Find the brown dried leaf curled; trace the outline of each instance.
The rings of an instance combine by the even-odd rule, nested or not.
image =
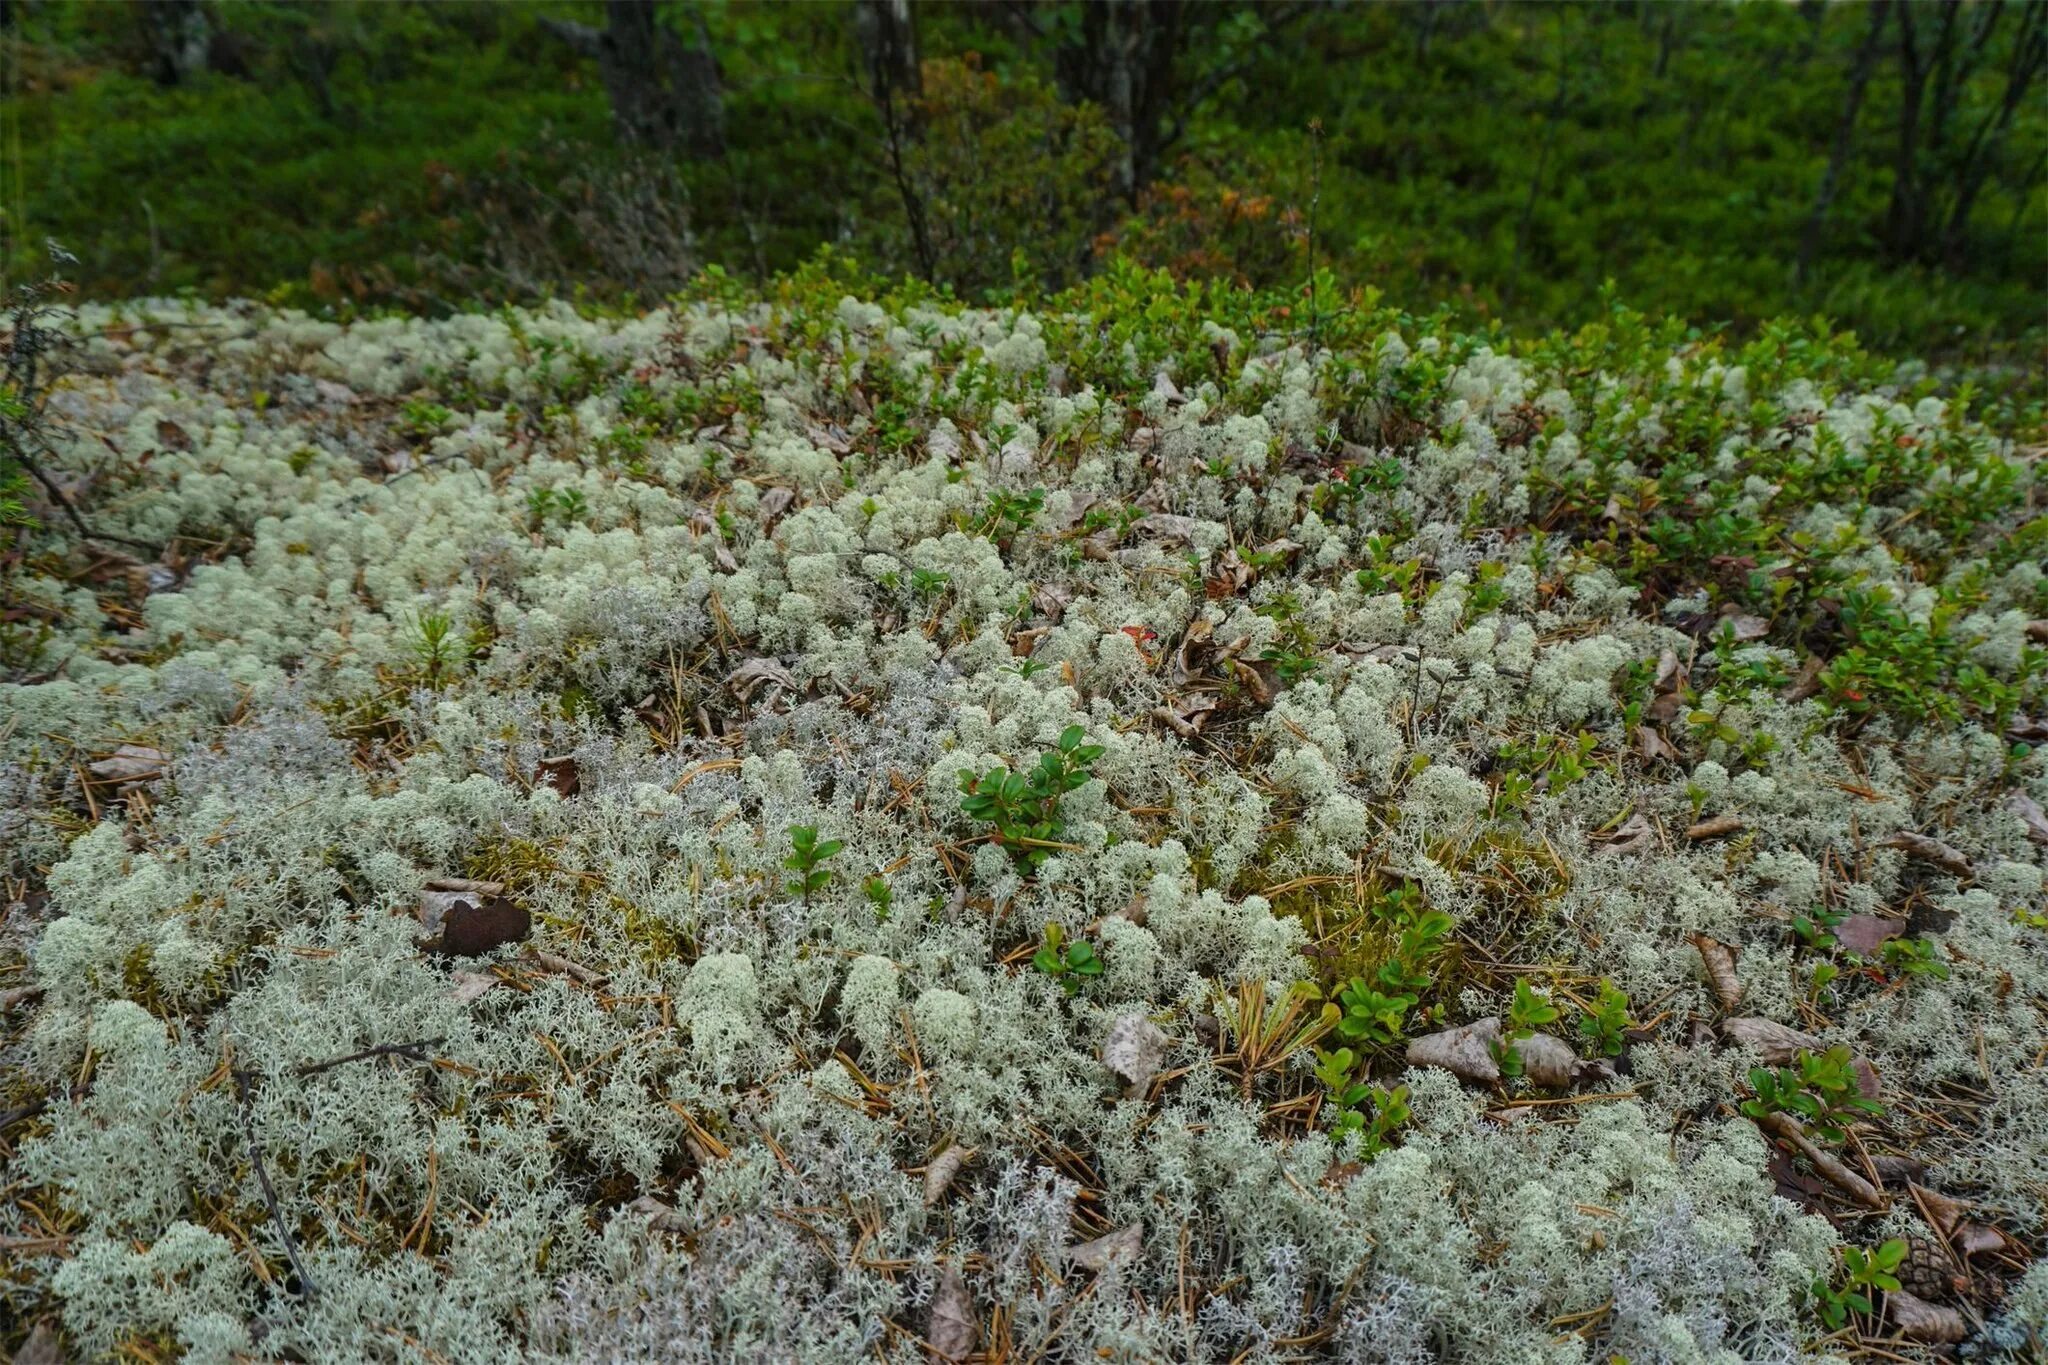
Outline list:
[[[1136,1257],[1142,1252],[1143,1224],[1138,1222],[1070,1248],[1067,1255],[1071,1263],[1081,1268],[1099,1271],[1115,1260]]]
[[[2048,813],[2025,792],[2014,791],[2008,799],[2008,808],[2020,818],[2025,827],[2028,839],[2037,844],[2048,845]]]
[[[1815,1036],[1765,1018],[1757,1017],[1738,1017],[1724,1020],[1721,1026],[1722,1033],[1729,1041],[1754,1049],[1767,1065],[1777,1066],[1790,1063],[1798,1051],[1819,1052],[1824,1050],[1824,1044]]]
[[[533,780],[535,787],[546,786],[553,788],[557,794],[565,798],[576,794],[580,787],[580,774],[577,761],[572,755],[545,756],[539,760]]]
[[[1523,1064],[1523,1076],[1532,1084],[1541,1088],[1567,1090],[1588,1082],[1613,1079],[1615,1073],[1606,1062],[1582,1060],[1570,1045],[1550,1035],[1538,1033],[1513,1044]]]
[[[1885,942],[1904,933],[1905,922],[1880,916],[1865,914],[1854,914],[1843,919],[1832,931],[1841,946],[1860,957],[1874,960],[1880,956]]]
[[[1909,831],[1901,831],[1880,842],[1879,847],[1896,849],[1917,860],[1929,863],[1959,878],[1967,878],[1973,876],[1973,866],[1969,858],[1951,846],[1931,837]]]
[[[1694,935],[1688,940],[1699,954],[1709,984],[1722,1009],[1731,1011],[1739,1007],[1744,992],[1736,969],[1735,955],[1729,947],[1706,935]]]
[[[932,1160],[926,1169],[923,1192],[924,1208],[936,1207],[956,1179],[968,1160],[975,1154],[976,1149],[952,1144]]]
[[[960,1361],[972,1353],[977,1343],[978,1334],[973,1299],[957,1266],[948,1265],[941,1273],[931,1304],[927,1341],[933,1351],[943,1360]]]
[[[161,750],[149,746],[122,744],[111,755],[88,766],[95,777],[127,789],[160,779],[167,757]]]
[[[1500,1038],[1500,1023],[1496,1016],[1487,1016],[1470,1024],[1420,1037],[1411,1041],[1406,1051],[1406,1059],[1411,1066],[1428,1066],[1446,1069],[1466,1081],[1481,1084],[1497,1084],[1501,1073],[1493,1051]]]
[[[446,956],[478,956],[503,946],[524,940],[531,931],[531,917],[524,908],[501,896],[468,897],[459,895],[440,917],[440,933],[425,946],[431,954]]]
[[[1958,1310],[1930,1303],[1902,1289],[1886,1292],[1885,1316],[1905,1339],[1924,1344],[1957,1344],[1968,1337],[1967,1323]]]

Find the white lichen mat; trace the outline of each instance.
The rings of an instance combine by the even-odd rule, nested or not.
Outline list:
[[[1391,319],[1367,335],[1261,334],[1188,301],[1159,323],[840,298],[703,301],[623,322],[554,309],[336,325],[254,306],[83,308],[80,352],[48,400],[62,480],[91,524],[163,552],[86,544],[50,515],[10,564],[0,760],[8,971],[6,1131],[0,1317],[43,1317],[79,1358],[234,1360],[1758,1361],[1822,1357],[1846,1344],[1815,1317],[1814,1282],[1840,1283],[1838,1247],[1901,1240],[1955,1260],[1924,1297],[1995,1354],[2048,1312],[2048,1275],[2028,1264],[2048,1221],[2048,932],[2043,931],[2041,691],[2038,455],[1893,379],[1857,380],[1781,345],[1776,375],[1690,335],[1513,350]],[[1753,1067],[1855,1061],[1840,1140],[1794,1106],[1765,1121]],[[1685,535],[1775,527],[1740,556],[1686,552]],[[1904,639],[1947,651],[1916,673]]]

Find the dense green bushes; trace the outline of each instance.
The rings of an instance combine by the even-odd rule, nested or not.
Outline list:
[[[1919,148],[1909,162],[1937,220],[1952,212],[1970,145],[1986,149],[1961,245],[1908,250],[1891,224],[1903,82],[1891,27],[1848,131],[1842,173],[1824,214],[1815,210],[1867,30],[1864,8],[1805,5],[1396,6],[1189,12],[1157,138],[1162,175],[1131,207],[1115,197],[1117,127],[1105,111],[1069,99],[1072,7],[919,6],[927,82],[885,104],[865,77],[848,9],[734,3],[703,15],[723,73],[725,156],[651,163],[615,148],[597,73],[540,23],[577,7],[261,4],[218,8],[222,67],[169,90],[151,81],[122,8],[28,5],[8,38],[17,78],[4,110],[20,154],[9,214],[15,268],[50,234],[78,249],[97,292],[271,293],[312,303],[428,307],[553,289],[649,299],[696,262],[763,277],[836,242],[888,272],[918,272],[967,296],[1072,282],[1114,250],[1183,274],[1289,286],[1306,277],[1312,223],[1317,262],[1414,310],[1448,301],[1471,317],[1570,326],[1600,315],[1607,280],[1635,307],[1746,328],[1781,313],[1829,314],[1887,353],[1987,362],[1995,384],[2038,373],[2040,298],[2048,217],[2038,170],[2048,137],[2038,100],[2023,100],[2008,126],[1996,118],[2024,15],[2017,5],[1987,35],[1984,60],[1947,102],[1947,141]],[[1939,6],[1915,6],[1921,46],[1935,42]],[[649,264],[652,240],[680,243]]]

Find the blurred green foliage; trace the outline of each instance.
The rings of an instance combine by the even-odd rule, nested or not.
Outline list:
[[[1110,190],[1118,135],[1101,110],[1072,100],[1061,63],[1080,29],[1078,4],[918,5],[924,86],[884,112],[864,68],[850,4],[663,5],[663,23],[704,35],[722,70],[727,154],[711,161],[618,149],[599,72],[546,29],[550,17],[603,23],[600,5],[251,0],[211,6],[212,68],[168,88],[153,79],[136,7],[30,0],[12,7],[0,112],[7,267],[18,276],[53,236],[79,253],[89,293],[257,294],[314,306],[431,308],[576,289],[601,302],[665,294],[706,262],[755,279],[793,268],[830,243],[886,273],[920,273],[968,298],[1063,288],[1118,255],[1189,278],[1297,288],[1316,266],[1415,311],[1446,303],[1472,321],[1572,327],[1605,314],[1607,282],[1634,307],[1749,331],[1771,316],[1825,314],[1878,350],[1968,363],[1993,384],[2038,386],[2048,242],[2048,112],[2024,100],[1975,203],[1966,247],[1933,264],[1904,260],[1883,241],[1903,85],[1888,37],[1850,131],[1847,160],[1803,282],[1795,268],[1866,30],[1864,6],[1619,3],[1214,6],[1187,11],[1155,180],[1132,204]],[[1953,103],[1957,127],[1973,129],[1996,113],[2009,17]]]

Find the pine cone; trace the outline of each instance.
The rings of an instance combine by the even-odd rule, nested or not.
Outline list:
[[[1930,1238],[1915,1235],[1908,1238],[1908,1253],[1897,1273],[1904,1290],[1933,1304],[1948,1301],[1967,1293],[1969,1280],[1958,1274],[1954,1263],[1941,1245]]]

